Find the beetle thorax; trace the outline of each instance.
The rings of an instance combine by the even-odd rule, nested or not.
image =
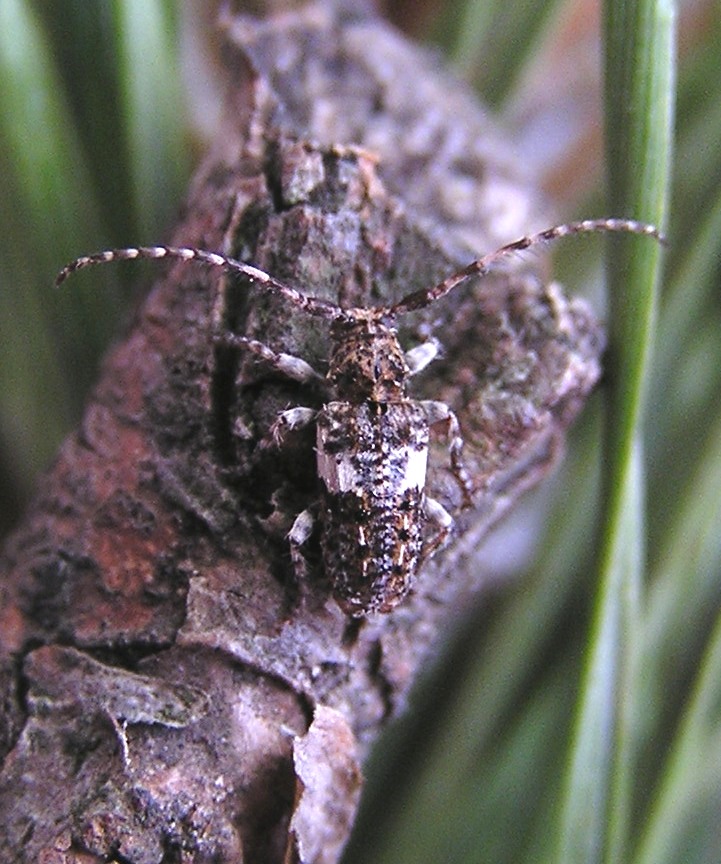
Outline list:
[[[333,321],[331,332],[332,343],[327,378],[332,384],[337,399],[352,403],[375,402],[382,403],[403,401],[406,397],[405,384],[409,371],[403,352],[394,329],[365,310],[353,310],[353,314]]]

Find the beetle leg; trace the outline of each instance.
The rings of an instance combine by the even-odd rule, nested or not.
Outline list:
[[[296,407],[280,413],[277,418],[259,444],[259,448],[280,447],[285,437],[288,432],[304,428],[314,421],[318,413],[315,409],[304,407]]]
[[[267,362],[274,370],[288,378],[302,384],[314,383],[325,385],[325,378],[303,359],[283,352],[276,352],[261,342],[232,334],[228,333],[215,338],[216,344],[249,351]]]
[[[472,506],[473,485],[469,474],[463,462],[462,453],[464,443],[460,429],[460,425],[456,416],[449,406],[439,401],[425,400],[420,403],[425,410],[429,426],[439,423],[446,423],[446,437],[449,449],[451,469],[453,474],[461,488],[464,506]]]
[[[308,580],[308,565],[301,548],[310,537],[315,527],[316,519],[311,509],[309,508],[302,511],[296,518],[287,536],[289,542],[291,558],[294,567],[295,577],[302,602],[305,596]]]
[[[431,339],[416,346],[405,353],[405,359],[411,376],[420,372],[428,366],[439,355],[441,346],[439,342],[435,339]]]
[[[434,499],[426,496],[424,502],[424,509],[426,517],[437,526],[437,533],[424,543],[421,558],[421,562],[425,560],[429,557],[439,548],[445,544],[451,532],[453,525],[453,519],[444,506]]]

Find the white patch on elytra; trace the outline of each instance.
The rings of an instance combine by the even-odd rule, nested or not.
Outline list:
[[[419,449],[413,449],[409,448],[406,450],[407,456],[405,471],[399,486],[400,491],[404,491],[408,489],[418,489],[422,490],[425,487],[428,451],[426,447]]]
[[[373,465],[358,459],[358,453],[348,451],[337,453],[329,453],[325,448],[325,438],[322,429],[318,426],[317,443],[317,463],[318,473],[330,494],[355,493],[361,494],[374,488],[381,496],[399,495],[410,489],[423,490],[425,486],[427,466],[428,449],[409,446],[391,448],[377,464]],[[379,477],[382,484],[377,485],[372,482]]]

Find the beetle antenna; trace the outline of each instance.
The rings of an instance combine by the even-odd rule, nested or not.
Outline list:
[[[559,225],[531,235],[525,236],[496,250],[474,261],[436,285],[432,287],[413,292],[385,310],[388,315],[395,316],[424,308],[444,296],[467,279],[486,275],[505,259],[519,252],[563,237],[589,233],[614,232],[635,234],[652,237],[664,244],[666,239],[659,229],[652,225],[634,220],[610,218],[605,219],[586,220]]]
[[[164,259],[198,263],[223,270],[228,273],[242,276],[262,289],[280,295],[298,308],[314,316],[329,319],[340,317],[343,313],[338,305],[326,300],[310,296],[272,277],[263,271],[253,266],[221,254],[190,247],[154,246],[150,247],[135,247],[107,250],[78,258],[62,268],[55,280],[56,287],[61,285],[71,274],[91,266],[123,260],[151,260]]]

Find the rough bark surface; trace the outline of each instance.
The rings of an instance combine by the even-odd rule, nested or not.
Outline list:
[[[464,512],[442,440],[432,446],[429,492],[457,517],[456,540],[423,567],[410,598],[392,614],[348,619],[333,601],[318,563],[317,537],[307,545],[311,576],[301,599],[284,537],[297,514],[317,497],[312,432],[296,434],[279,452],[256,447],[280,411],[291,405],[317,406],[314,393],[216,341],[224,330],[245,334],[325,368],[327,324],[308,318],[274,298],[196,266],[173,265],[150,294],[128,336],[111,351],[81,426],[66,442],[25,520],[3,551],[0,626],[2,706],[0,796],[0,861],[33,862],[336,862],[350,831],[361,785],[360,763],[387,720],[402,709],[410,684],[455,608],[483,584],[482,570],[473,554],[480,537],[554,463],[568,425],[598,377],[602,335],[589,309],[543,278],[537,259],[458,290],[425,312],[398,323],[407,348],[432,332],[444,352],[414,383],[414,396],[445,400],[460,416],[475,504]],[[373,304],[430,284],[477,256],[545,222],[502,139],[468,92],[442,71],[433,57],[411,45],[358,4],[314,2],[269,18],[226,17],[221,28],[228,97],[222,130],[196,177],[172,242],[230,253],[314,294],[354,305]]]

